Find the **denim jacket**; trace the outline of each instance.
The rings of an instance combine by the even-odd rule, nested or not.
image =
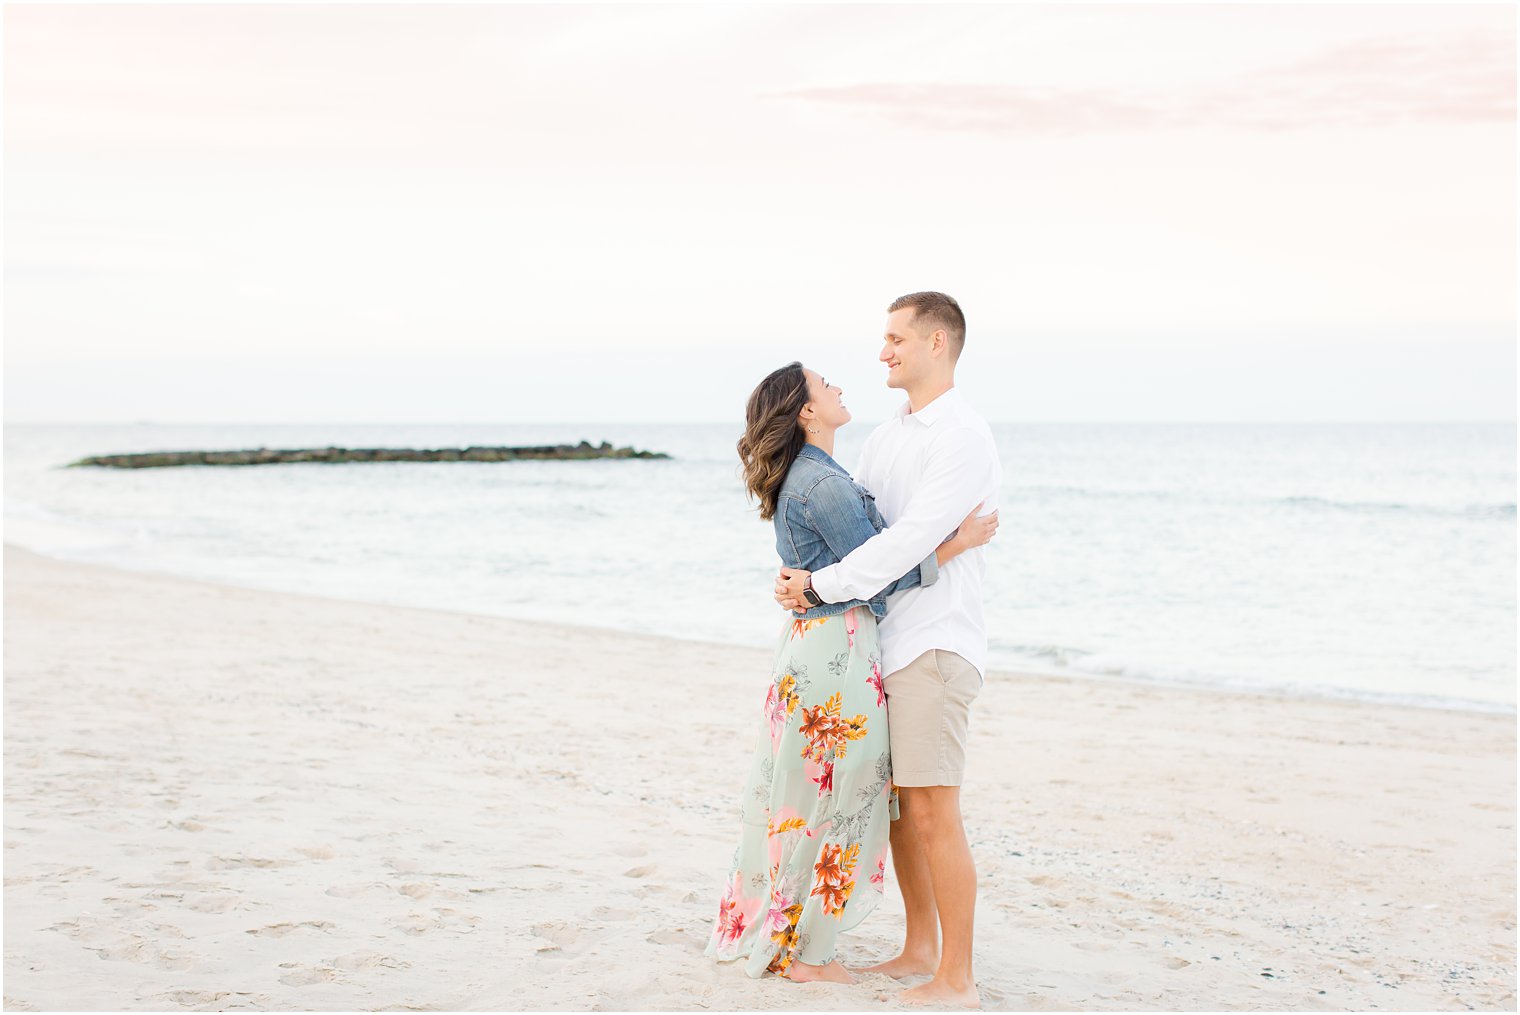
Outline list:
[[[886,527],[873,497],[825,452],[811,444],[804,444],[783,481],[774,518],[777,551],[786,567],[815,571],[838,562],[846,555]],[[939,578],[935,553],[931,552],[920,564],[869,600],[869,607],[877,618],[885,616],[887,596],[894,592],[932,584]],[[868,601],[857,599],[838,603],[826,603],[791,616],[800,620],[838,615]]]

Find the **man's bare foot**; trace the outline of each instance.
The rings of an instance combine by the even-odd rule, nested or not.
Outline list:
[[[857,971],[863,973],[881,973],[897,979],[920,975],[931,975],[936,972],[938,965],[938,955],[911,955],[904,953],[884,962]]]
[[[797,982],[826,982],[851,983],[856,982],[853,976],[837,959],[825,965],[812,965],[793,960],[787,967],[786,973],[787,977]]]
[[[904,990],[898,997],[902,1002],[910,1004],[927,1004],[948,1003],[970,1008],[980,1008],[980,997],[973,983],[961,989],[946,981],[936,978],[924,983]]]

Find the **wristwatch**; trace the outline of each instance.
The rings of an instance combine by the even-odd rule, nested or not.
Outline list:
[[[819,597],[813,589],[811,583],[811,576],[806,580],[803,592],[803,597],[811,607],[816,607],[824,605],[824,601]]]

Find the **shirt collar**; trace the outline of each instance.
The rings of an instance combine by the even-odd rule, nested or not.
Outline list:
[[[911,402],[906,402],[898,409],[898,416],[902,422],[914,420],[926,427],[931,427],[953,410],[960,397],[958,389],[952,386],[918,411],[911,412]]]

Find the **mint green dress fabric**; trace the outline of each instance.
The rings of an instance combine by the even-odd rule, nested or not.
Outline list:
[[[882,900],[890,820],[897,817],[896,791],[892,786],[886,710],[876,620],[868,606],[858,606],[836,616],[786,622],[759,720],[758,741],[741,803],[741,835],[705,954],[722,961],[741,960],[748,976],[784,971],[794,961],[823,965],[834,959],[838,935],[858,925]]]

